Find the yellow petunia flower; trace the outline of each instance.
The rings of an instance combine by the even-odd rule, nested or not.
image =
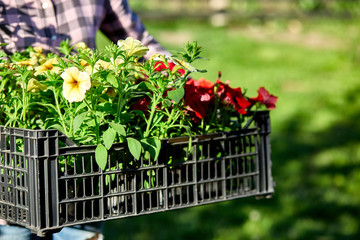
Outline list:
[[[83,72],[79,71],[79,69],[75,67],[71,67],[66,69],[65,69],[61,76],[64,80],[63,87],[63,94],[64,98],[68,100],[70,102],[81,102],[85,97],[85,95],[86,91],[90,89],[91,85],[90,76],[87,72]]]
[[[33,67],[37,64],[37,59],[36,57],[32,57],[26,60],[24,60],[17,62],[16,63],[16,64],[24,66]]]
[[[119,58],[116,58],[115,61],[115,65],[118,66],[119,66],[119,65],[124,63],[124,60]],[[112,61],[110,62],[113,62],[113,58],[109,59]]]
[[[31,78],[28,83],[27,88],[27,92],[31,92],[33,93],[41,91],[45,91],[47,88],[47,86],[41,83],[40,82],[33,78]]]
[[[126,51],[128,57],[132,56],[143,57],[148,52],[149,48],[148,48],[141,43],[140,41],[135,39],[131,37],[129,37],[124,40],[119,40],[117,43],[117,44],[121,49]]]
[[[36,72],[35,71],[35,76],[36,76],[45,72],[48,70],[52,73],[59,73],[61,68],[54,66],[54,64],[58,64],[58,60],[56,58],[52,58],[47,60],[43,63],[43,64],[35,68]]]
[[[10,68],[10,66],[8,62],[4,62],[0,63],[0,68]]]
[[[111,63],[100,59],[101,60],[98,60],[95,64],[94,68],[98,71],[98,70],[102,69],[107,70],[105,69],[114,70],[114,68],[112,64]]]
[[[112,64],[111,63],[100,59],[100,60],[97,61],[94,66],[94,70],[92,70],[91,66],[87,65],[86,67],[85,65],[85,70],[88,74],[92,74],[98,72],[100,70],[114,70],[114,68]]]
[[[76,47],[76,48],[80,49],[84,49],[83,50],[88,48],[85,42],[79,42],[75,45]]]
[[[34,51],[38,53],[42,53],[43,52],[43,48],[39,46],[35,46],[34,48],[33,46]]]
[[[37,46],[33,48],[35,50],[32,52],[30,52],[30,57],[33,58],[37,59],[39,62],[44,61],[46,60],[43,60],[47,57],[43,54],[43,50],[42,47],[39,47]]]
[[[79,62],[82,67],[88,66],[89,65],[87,61],[83,59],[80,59]]]

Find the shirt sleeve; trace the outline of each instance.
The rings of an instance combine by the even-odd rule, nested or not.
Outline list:
[[[139,16],[131,10],[130,6],[126,0],[107,0],[107,2],[105,5],[106,11],[106,15],[103,20],[101,24],[100,29],[110,40],[116,43],[119,39],[124,39],[127,37],[132,37],[139,40],[146,46],[149,48],[149,51],[145,57],[145,58],[149,58],[152,54],[158,53],[170,56],[171,54],[163,48],[145,28]]]

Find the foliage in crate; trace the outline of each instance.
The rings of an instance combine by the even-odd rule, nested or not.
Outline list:
[[[59,187],[59,218],[61,225],[72,224],[94,220],[118,218],[198,205],[248,196],[264,196],[273,193],[270,171],[269,146],[267,141],[269,134],[269,116],[267,111],[262,111],[257,113],[251,127],[237,131],[208,134],[194,137],[190,152],[187,137],[174,138],[162,141],[162,147],[158,159],[149,159],[143,156],[138,161],[133,158],[125,144],[115,144],[109,151],[110,156],[105,172],[100,169],[93,156],[95,146],[91,149],[81,150],[82,147],[66,147],[66,154],[61,152],[60,157],[65,155],[77,160],[73,168],[69,168],[65,163],[65,171],[56,179]],[[51,170],[57,172],[55,168]]]
[[[273,96],[263,87],[259,88],[257,97],[248,97],[242,89],[230,87],[229,82],[222,82],[220,73],[215,83],[202,78],[197,80],[191,78],[189,74],[200,71],[194,67],[194,62],[200,58],[201,49],[196,42],[186,44],[184,52],[176,52],[172,57],[155,54],[150,59],[142,60],[149,49],[133,38],[128,38],[108,46],[101,52],[87,48],[85,44],[79,43],[74,46],[67,41],[62,42],[58,48],[59,53],[44,53],[40,47],[30,47],[24,51],[8,55],[0,51],[0,107],[0,125],[29,129],[58,129],[79,145],[96,145],[95,156],[97,165],[104,170],[113,167],[107,165],[109,151],[114,143],[125,143],[134,158],[157,159],[160,153],[162,139],[180,136],[193,136],[199,134],[227,131],[241,128],[241,116],[254,108],[258,109],[264,106],[269,109],[274,109],[277,97]],[[63,167],[76,165],[73,159],[64,157],[59,159]]]

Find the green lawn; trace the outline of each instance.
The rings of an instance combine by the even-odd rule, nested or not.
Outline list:
[[[234,240],[243,239],[275,239],[279,240],[296,239],[360,239],[360,137],[360,98],[358,94],[360,87],[360,32],[359,24],[355,21],[349,21],[312,19],[308,21],[298,22],[275,21],[262,24],[255,22],[238,24],[223,28],[215,28],[205,23],[192,22],[188,20],[168,22],[146,22],[147,29],[169,50],[180,50],[186,42],[196,40],[203,48],[203,54],[208,60],[198,62],[197,67],[208,69],[206,74],[193,74],[195,78],[204,77],[215,82],[218,70],[223,72],[223,80],[230,80],[232,86],[247,89],[248,93],[255,96],[258,88],[263,85],[272,93],[279,97],[277,108],[271,112],[272,126],[272,148],[273,176],[276,182],[275,195],[270,199],[257,200],[253,198],[240,199],[227,202],[107,222],[105,226],[105,238],[110,239],[135,239],[139,240],[214,239]],[[98,41],[100,48],[103,41],[99,34]]]

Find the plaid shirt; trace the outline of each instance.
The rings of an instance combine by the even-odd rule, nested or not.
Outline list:
[[[146,57],[148,57],[157,52],[164,54],[168,54],[146,30],[143,25],[140,19],[130,8],[126,0],[0,0],[0,42],[9,43],[5,48],[5,52],[12,52],[22,50],[29,46],[40,46],[46,51],[55,51],[61,41],[69,38],[73,44],[80,42],[85,42],[89,48],[95,48],[95,36],[97,31],[101,30],[111,41],[116,42],[129,36],[139,40],[150,49]]]

